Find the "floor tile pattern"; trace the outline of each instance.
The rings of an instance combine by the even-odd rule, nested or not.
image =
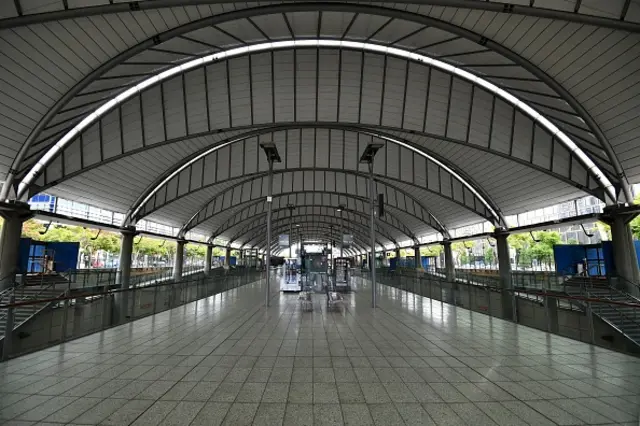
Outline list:
[[[556,336],[385,287],[380,288],[379,306],[374,312],[370,306],[370,288],[363,286],[347,297],[344,306],[327,311],[324,295],[314,295],[314,312],[302,312],[296,294],[275,294],[269,309],[263,307],[264,295],[261,285],[253,284],[163,313],[0,364],[0,422],[9,425],[204,425],[582,425],[639,425],[640,394],[640,359]]]

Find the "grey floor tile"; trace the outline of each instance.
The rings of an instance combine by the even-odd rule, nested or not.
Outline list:
[[[566,411],[554,404],[550,401],[527,401],[526,404],[553,421],[559,425],[573,425],[582,423],[581,421]]]
[[[361,403],[342,403],[341,406],[343,416],[344,424],[347,426],[373,426],[374,423],[369,410],[367,404]]]
[[[266,387],[262,398],[262,402],[269,403],[267,402],[276,403],[283,403],[287,402],[289,391],[289,383],[269,382]]]
[[[401,383],[383,383],[384,387],[392,401],[398,403],[406,403],[417,402],[417,400],[406,384],[399,382]]]
[[[62,410],[58,410],[44,419],[44,421],[55,423],[69,423],[76,418],[102,401],[100,399],[90,398],[78,398],[68,405]]]
[[[255,416],[259,404],[255,403],[235,403],[231,405],[222,424],[230,426],[247,426],[251,425]]]
[[[448,403],[463,402],[467,402],[468,400],[465,396],[456,389],[452,384],[446,383],[430,383],[429,385],[438,395],[444,402]]]
[[[35,408],[43,404],[47,401],[52,398],[51,396],[35,395],[30,395],[25,398],[18,401],[0,410],[0,419],[10,420],[16,417],[23,413]]]
[[[313,383],[313,396],[314,404],[325,403],[339,403],[339,398],[338,391],[336,385],[333,383]]]
[[[287,404],[286,409],[284,421],[284,426],[314,426],[314,415],[313,404]]]
[[[313,403],[313,411],[314,425],[319,426],[337,426],[344,425],[344,422],[340,405],[339,404]]]
[[[173,400],[180,401],[193,389],[197,382],[178,382],[168,390],[161,398],[163,400]]]
[[[160,398],[178,382],[170,381],[159,380],[149,384],[149,385],[136,396],[136,399],[147,399],[156,400]]]
[[[468,402],[470,403],[457,403],[449,404],[449,406],[465,423],[470,424],[481,426],[496,426],[497,424],[479,408],[475,404]]]
[[[474,404],[496,423],[501,426],[525,426],[529,424],[519,417],[514,413],[498,402],[478,402]]]
[[[221,425],[232,403],[207,402],[197,414],[190,426],[217,426]]]
[[[131,400],[126,403],[108,417],[100,422],[101,425],[110,426],[115,426],[128,425],[132,423],[154,403],[152,400]]]
[[[259,403],[262,399],[263,394],[267,384],[258,382],[258,383],[247,382],[242,385],[242,387],[236,398],[236,402],[248,402]]]
[[[192,401],[208,401],[212,396],[219,385],[219,383],[215,382],[210,382],[203,381],[197,382],[195,384],[184,397],[183,400]]]
[[[259,405],[258,409],[254,418],[253,425],[258,426],[275,426],[282,425],[284,421],[285,412],[286,408],[286,404],[280,403],[263,403]]]
[[[50,415],[64,408],[75,401],[78,397],[72,397],[56,396],[32,408],[17,417],[17,420],[30,421],[39,421],[44,419]]]
[[[288,403],[304,404],[309,404],[313,403],[313,383],[291,383],[289,390]]]
[[[337,387],[339,396],[339,400],[341,404],[350,403],[364,403],[366,402],[360,386],[358,383],[337,383]]]
[[[586,424],[603,424],[615,421],[613,419],[605,416],[589,408],[588,408],[576,401],[571,399],[558,399],[551,402],[580,420]]]
[[[390,403],[378,403],[376,404],[368,404],[369,411],[374,421],[375,425],[379,426],[386,425],[400,425],[404,423],[400,414],[397,410],[394,404]]]
[[[189,426],[199,412],[203,407],[205,403],[204,402],[184,401],[180,401],[168,415],[164,419],[160,424],[160,426]]]
[[[465,423],[456,413],[450,406],[450,404],[438,403],[426,403],[422,404],[424,409],[428,414],[433,421],[439,426],[457,426],[465,424]]]
[[[390,403],[391,400],[383,384],[379,383],[366,383],[361,385],[361,389],[364,395],[367,404],[386,403]]]
[[[105,399],[92,407],[74,419],[72,423],[83,424],[98,424],[125,405],[128,401],[119,399]]]
[[[232,383],[222,382],[217,388],[213,394],[210,400],[216,402],[234,402],[242,386],[242,383]]]
[[[396,403],[395,405],[397,410],[401,416],[405,424],[409,426],[431,425],[435,425],[435,423],[424,409],[421,404],[417,403]]]

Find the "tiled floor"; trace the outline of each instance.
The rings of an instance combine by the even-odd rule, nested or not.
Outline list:
[[[640,360],[512,324],[384,287],[375,313],[370,307],[369,288],[351,295],[345,308],[327,313],[324,295],[316,295],[314,313],[302,312],[295,294],[276,295],[269,310],[262,309],[263,293],[256,284],[46,350],[0,364],[0,418],[5,424],[199,425],[275,425],[394,424],[439,425],[518,425],[637,424],[640,401]]]

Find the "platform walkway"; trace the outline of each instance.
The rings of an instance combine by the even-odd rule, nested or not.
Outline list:
[[[268,311],[262,307],[264,296],[260,284],[253,284],[0,364],[0,421],[10,425],[89,424],[116,425],[266,425],[405,424],[428,425],[540,425],[621,424],[637,426],[640,401],[640,359],[552,335],[383,286],[377,310],[371,311],[368,287],[350,295],[343,309],[327,312],[323,295],[315,295],[314,313],[302,313],[295,294],[275,293]]]

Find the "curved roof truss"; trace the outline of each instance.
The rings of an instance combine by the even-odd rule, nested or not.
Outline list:
[[[289,204],[296,206],[316,206],[320,208],[336,208],[341,205],[345,206],[347,210],[363,212],[368,211],[369,199],[363,194],[368,186],[364,184],[360,191],[339,192],[334,189],[328,190],[303,189],[296,191],[274,192],[273,199],[273,206],[274,210],[286,209]],[[210,242],[215,238],[224,236],[230,238],[224,225],[230,223],[232,228],[234,221],[240,220],[244,217],[253,217],[265,213],[265,195],[261,194],[252,195],[252,191],[244,191],[250,194],[245,198],[237,198],[232,202],[233,198],[222,193],[222,197],[212,203],[206,217],[202,218],[199,227],[209,224],[214,219],[218,219],[212,232]],[[389,218],[380,219],[381,225],[393,228],[401,228],[399,238],[404,234],[409,222],[414,227],[423,223],[423,230],[433,229],[433,225],[425,220],[426,216],[425,212],[421,205],[399,191],[391,197],[386,198],[385,203],[386,208],[389,213]],[[392,194],[391,190],[395,191],[394,187],[385,190],[386,194]],[[415,241],[415,236],[412,232],[408,237]],[[445,230],[444,237],[450,235]],[[185,235],[184,229],[180,234]],[[266,185],[261,183],[260,188]],[[400,222],[406,225],[401,227]],[[381,187],[380,182],[377,187]],[[393,224],[398,221],[398,225]]]
[[[302,228],[302,224],[317,223],[328,224],[330,229],[335,227],[337,231],[341,225],[340,218],[333,215],[315,214],[301,214],[293,216],[294,220],[300,221],[301,226],[295,228]],[[266,218],[261,218],[249,228],[242,229],[237,238],[243,246],[253,241],[262,241],[258,239],[265,235],[266,225]],[[363,220],[361,216],[354,216],[347,221],[348,225],[346,228],[350,232],[356,232],[361,236],[363,241],[366,241],[369,230],[368,221]],[[380,227],[376,227],[376,243],[383,248],[387,245],[384,240],[398,248],[397,242],[382,232]],[[289,225],[290,221],[288,217],[280,217],[272,219],[272,229],[289,229]]]
[[[222,51],[178,65],[151,77],[126,90],[97,109],[60,138],[52,147],[48,149],[25,175],[18,187],[18,198],[24,194],[53,159],[84,130],[100,120],[105,115],[115,109],[121,104],[138,94],[139,92],[185,72],[227,59],[258,52],[269,52],[281,49],[300,48],[329,48],[352,49],[364,52],[383,53],[385,57],[392,56],[427,65],[446,73],[453,77],[459,78],[487,90],[502,101],[513,107],[514,115],[516,110],[533,120],[536,124],[550,133],[553,141],[557,141],[562,147],[570,152],[571,158],[575,156],[589,174],[596,180],[607,196],[609,202],[617,200],[617,190],[601,168],[570,138],[550,121],[528,105],[498,86],[465,70],[436,59],[409,51],[367,42],[366,43],[325,39],[311,39],[307,40],[294,40],[263,43]]]
[[[212,235],[217,236],[222,236],[232,234],[229,238],[230,245],[242,235],[243,230],[250,229],[257,223],[263,223],[266,216],[265,206],[264,202],[256,201],[257,207],[262,208],[262,213],[252,212],[248,207],[244,209],[224,222]],[[297,215],[292,216],[288,207],[281,207],[272,211],[272,218],[276,219],[283,217],[296,217],[300,215],[317,213],[327,216],[334,215],[344,220],[347,225],[350,219],[357,216],[359,221],[363,218],[368,222],[369,213],[361,210],[362,204],[356,203],[356,209],[349,209],[345,204],[342,212],[338,212],[335,207],[320,206],[312,204],[299,205],[293,206]],[[395,216],[391,211],[386,211],[384,218],[378,218],[376,224],[378,228],[385,228],[380,234],[387,236],[389,240],[394,240],[390,236],[389,229],[396,231],[410,240],[417,242],[417,238],[406,225]]]

